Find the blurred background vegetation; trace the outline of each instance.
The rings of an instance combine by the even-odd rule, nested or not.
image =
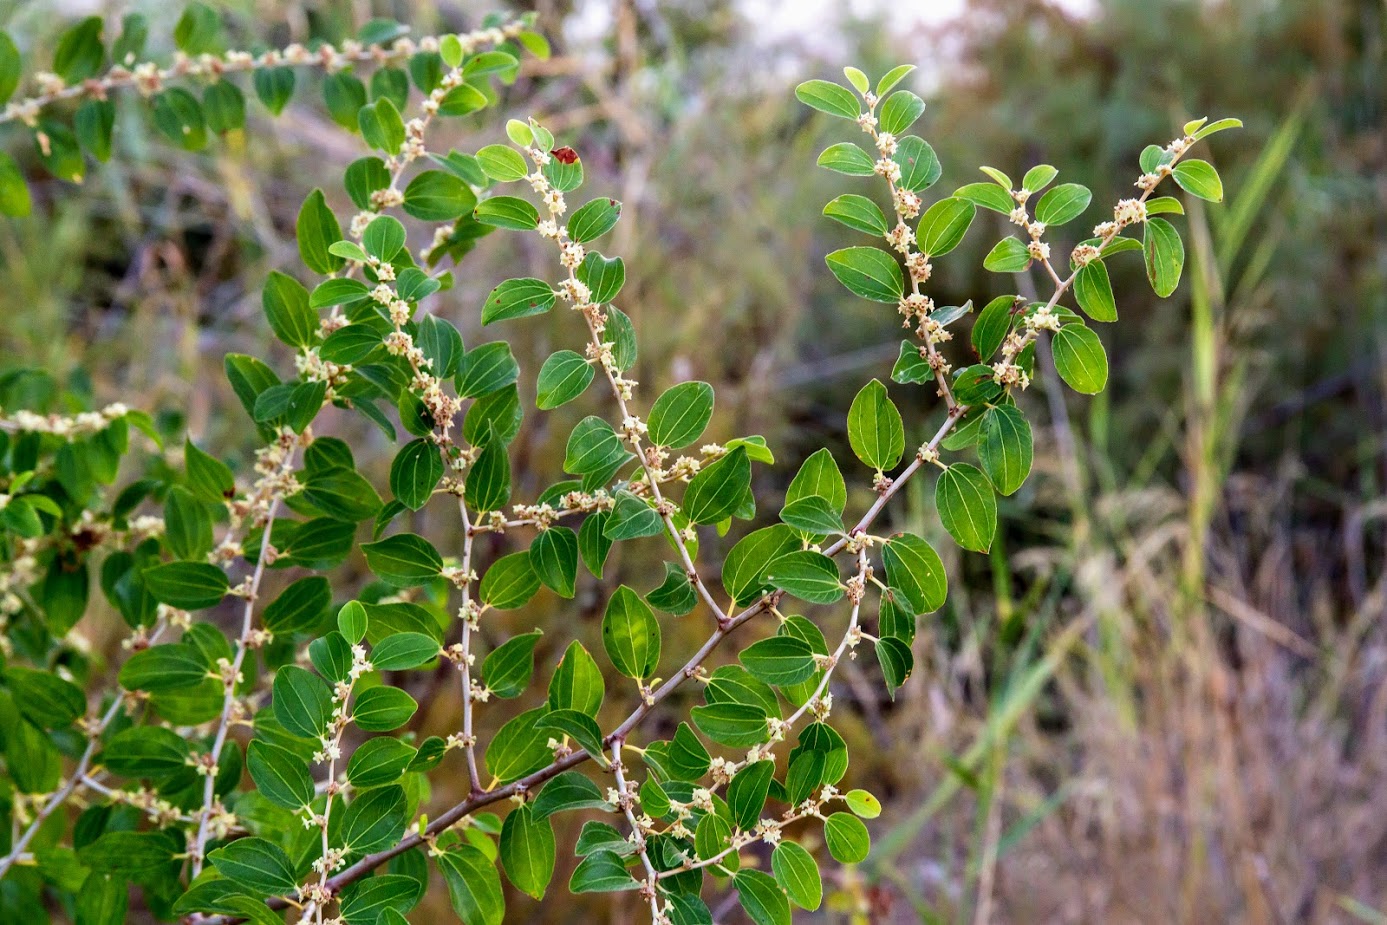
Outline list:
[[[1024,399],[1036,413],[1038,477],[1003,505],[1003,531],[990,556],[960,555],[938,528],[930,494],[918,485],[890,516],[936,539],[953,578],[949,603],[918,634],[915,675],[892,703],[865,663],[843,670],[834,719],[854,746],[849,781],[883,797],[872,859],[836,876],[832,906],[807,922],[1387,923],[1387,632],[1384,579],[1387,394],[1387,6],[1378,0],[998,0],[796,4],[793,0],[539,0],[540,26],[555,42],[551,61],[528,61],[501,112],[536,116],[582,154],[592,191],[625,201],[612,252],[626,256],[629,277],[622,303],[640,332],[642,393],[695,377],[717,386],[716,437],[763,432],[782,463],[758,485],[763,511],[773,510],[800,458],[826,444],[848,460],[843,415],[860,382],[888,374],[900,340],[895,312],[848,297],[823,269],[822,256],[851,237],[818,213],[849,182],[812,165],[837,128],[793,101],[794,83],[855,63],[874,75],[901,61],[919,65],[911,86],[931,103],[919,126],[946,166],[941,193],[976,179],[983,162],[1013,173],[1046,161],[1108,203],[1128,194],[1142,145],[1166,142],[1187,117],[1241,116],[1247,129],[1221,136],[1209,155],[1225,175],[1228,203],[1190,210],[1190,262],[1177,295],[1158,303],[1134,258],[1113,268],[1122,321],[1101,328],[1115,371],[1106,395],[1065,398],[1045,371]],[[247,132],[194,156],[175,151],[154,134],[139,107],[122,107],[115,159],[91,168],[81,188],[46,177],[23,127],[6,126],[0,139],[30,174],[34,216],[0,223],[0,371],[32,365],[96,403],[124,399],[246,469],[255,436],[219,371],[226,351],[284,356],[260,321],[259,288],[268,270],[294,268],[293,219],[305,195],[358,156],[359,147],[305,95],[277,122],[255,106]],[[341,38],[374,14],[397,17],[421,34],[469,27],[494,7],[471,0],[236,0],[220,5],[245,45]],[[477,344],[480,300],[499,279],[548,271],[534,241],[496,234],[465,259],[439,307]],[[0,1],[0,22],[28,52],[49,48],[65,17],[141,9],[164,38],[181,10],[176,2]],[[930,283],[940,305],[1028,290],[1029,282],[974,270],[1003,228],[986,216]],[[571,603],[487,624],[489,640],[542,625],[541,665],[552,664],[570,637],[595,638],[597,589]],[[532,498],[560,473],[562,429],[533,414],[516,445],[517,499]],[[533,921],[639,921],[641,908],[553,896],[542,905],[513,894],[512,912]],[[544,356],[578,336],[572,318],[513,326],[525,390]],[[343,414],[330,419],[383,479],[391,457],[381,435]],[[420,728],[450,731],[459,712],[455,685],[440,675]],[[491,116],[444,126],[446,143],[469,150],[502,138]],[[940,409],[925,388],[892,386],[919,438]],[[662,573],[628,555],[604,579],[649,588]],[[667,631],[668,648],[695,645],[702,628],[687,622]],[[117,631],[90,617],[82,628],[99,650]],[[427,516],[416,528],[443,539],[454,526]],[[599,408],[600,394],[556,413],[578,417]],[[441,778],[438,804],[466,785]],[[345,214],[347,197],[335,183],[326,192]]]

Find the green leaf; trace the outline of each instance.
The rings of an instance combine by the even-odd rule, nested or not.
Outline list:
[[[460,364],[456,384],[459,397],[468,398],[478,398],[500,390],[517,381],[519,373],[519,366],[508,343],[500,341],[480,345],[465,353]]]
[[[602,634],[604,647],[613,664],[622,675],[638,680],[645,680],[653,675],[658,666],[661,646],[661,631],[653,612],[635,591],[622,584],[609,600],[602,623]]]
[[[327,729],[332,713],[332,691],[324,680],[306,669],[290,664],[278,670],[273,683],[273,714],[284,729],[298,736],[316,739]]]
[[[946,198],[934,204],[921,216],[917,228],[917,239],[921,252],[931,257],[941,256],[953,250],[961,242],[972,222],[977,209],[973,203],[964,199]]]
[[[11,665],[4,674],[5,682],[15,696],[15,704],[25,717],[43,729],[56,729],[67,726],[86,712],[86,698],[81,688],[57,675]]]
[[[905,90],[901,90],[887,97],[880,107],[879,114],[879,127],[881,132],[888,132],[899,137],[922,115],[925,109],[925,103],[918,95]]]
[[[292,810],[297,810],[312,803],[315,793],[313,780],[303,760],[288,750],[264,741],[257,740],[250,743],[247,754],[247,767],[258,792],[274,804]]]
[[[290,66],[258,68],[253,72],[253,85],[257,96],[263,105],[275,116],[279,116],[292,98],[296,82],[296,74]]]
[[[536,727],[570,737],[602,767],[608,767],[610,763],[604,754],[602,733],[595,719],[587,714],[576,710],[559,710],[547,712],[538,719]]]
[[[202,104],[208,126],[214,132],[222,134],[243,129],[245,122],[245,98],[239,87],[228,81],[222,80],[208,86],[204,91]]]
[[[1114,296],[1108,272],[1102,260],[1092,260],[1077,271],[1074,284],[1075,296],[1080,308],[1094,321],[1109,322],[1118,320]]]
[[[885,235],[888,231],[887,221],[881,210],[875,203],[863,196],[854,194],[844,194],[829,202],[822,211],[824,215],[850,228],[874,235]]]
[[[800,683],[813,676],[818,671],[813,647],[805,640],[792,636],[779,635],[754,642],[739,654],[740,661],[755,678],[773,686],[786,686]]]
[[[1031,469],[1033,458],[1033,441],[1031,427],[1021,412],[1013,405],[1000,405],[989,408],[983,415],[978,450],[983,470],[997,491],[1003,495],[1011,495],[1023,484]]]
[[[507,145],[493,144],[484,147],[477,152],[477,161],[488,177],[499,182],[509,182],[525,178],[529,172],[525,159],[520,153]]]
[[[208,855],[208,860],[220,874],[235,883],[263,895],[285,895],[294,893],[297,883],[293,866],[283,849],[264,838],[249,837],[238,839]]]
[[[844,175],[863,177],[873,176],[875,171],[874,160],[860,146],[850,142],[839,142],[825,149],[817,158],[817,165]]]
[[[482,577],[479,592],[481,601],[499,610],[515,609],[529,601],[539,590],[541,582],[534,569],[527,551],[521,551],[503,557],[495,561]]]
[[[0,213],[13,217],[22,217],[30,214],[32,207],[32,200],[26,181],[16,162],[6,153],[0,152]]]
[[[452,173],[441,170],[426,170],[416,175],[409,183],[404,191],[402,207],[407,214],[422,221],[437,222],[452,221],[470,213],[477,204],[477,197],[463,180]],[[377,105],[389,105],[389,100],[382,99]]]
[[[443,567],[442,558],[432,544],[422,537],[411,533],[400,533],[378,541],[361,545],[368,567],[378,576],[394,584],[404,587],[419,585],[437,576]]]
[[[528,686],[532,678],[534,669],[534,649],[542,635],[539,630],[515,636],[507,640],[488,654],[482,665],[481,675],[487,687],[495,696],[506,699],[519,696]]]
[[[947,578],[942,562],[933,547],[921,537],[902,532],[891,537],[883,547],[882,558],[888,585],[900,591],[910,603],[912,615],[933,612],[942,607],[947,597]]]
[[[115,108],[113,102],[93,98],[85,101],[79,106],[74,116],[73,129],[82,147],[88,151],[99,161],[104,163],[110,160],[115,114]],[[209,119],[212,112],[210,102],[211,96],[209,87]],[[230,83],[213,85],[231,87]]]
[[[914,65],[904,64],[892,69],[880,79],[875,91],[878,98],[883,97],[905,77],[916,69]]]
[[[311,475],[304,484],[301,497],[328,516],[336,519],[355,523],[374,517],[381,507],[380,500],[371,484],[357,470],[336,468]]]
[[[547,312],[555,304],[556,294],[545,280],[533,278],[509,279],[492,290],[485,303],[482,312],[482,324],[486,325],[498,321],[526,317]]]
[[[1178,232],[1168,221],[1158,218],[1148,218],[1145,227],[1143,245],[1148,278],[1156,294],[1163,298],[1170,296],[1178,286],[1181,277],[1185,255],[1183,243]]]
[[[170,550],[180,559],[200,559],[212,548],[213,536],[211,517],[206,505],[181,486],[175,486],[169,490],[165,500],[165,540]]]
[[[535,819],[544,820],[555,813],[583,809],[600,809],[608,812],[613,808],[607,803],[597,785],[578,771],[565,771],[549,781],[531,805]]]
[[[154,96],[154,122],[163,134],[185,151],[201,151],[207,144],[207,125],[203,113],[203,107],[192,94],[180,87],[174,87]]]
[[[449,117],[465,116],[484,108],[488,102],[486,95],[470,84],[464,83],[449,89],[440,102],[438,110],[439,115]]]
[[[781,510],[780,517],[784,523],[813,535],[829,535],[843,532],[842,518],[828,499],[814,495],[799,498],[789,503]]]
[[[736,773],[727,789],[726,799],[734,824],[743,831],[753,831],[764,807],[775,770],[775,762],[771,760],[760,760],[746,765]]]
[[[517,780],[542,768],[553,759],[552,749],[547,744],[553,733],[539,726],[539,721],[547,712],[546,708],[541,707],[520,714],[503,725],[487,746],[485,760],[488,768],[503,784]]]
[[[621,213],[621,203],[613,199],[599,198],[590,201],[579,208],[570,216],[567,227],[570,238],[577,243],[585,243],[595,239],[610,231],[616,225]]]
[[[1051,183],[1057,175],[1057,169],[1050,165],[1043,164],[1032,167],[1024,176],[1022,182],[1022,188],[1032,193],[1038,192]]]
[[[1092,330],[1080,324],[1067,324],[1053,335],[1052,349],[1056,368],[1062,378],[1070,387],[1083,394],[1096,394],[1104,388],[1108,374],[1108,364],[1105,351],[1099,338]]]
[[[1062,225],[1076,218],[1086,210],[1092,198],[1091,190],[1079,184],[1070,183],[1057,186],[1046,192],[1041,198],[1035,209],[1036,220],[1050,226]]]
[[[848,413],[848,437],[854,453],[865,464],[879,471],[891,469],[899,462],[904,450],[904,429],[901,415],[889,397],[886,388],[879,380],[873,379],[857,393]]]
[[[317,338],[318,320],[316,313],[311,309],[308,291],[294,279],[277,271],[271,271],[263,291],[262,304],[268,321],[276,336],[283,342],[291,346],[306,347],[313,345]]]
[[[365,731],[386,732],[396,729],[408,722],[417,710],[417,702],[406,692],[397,688],[381,686],[369,689],[360,695],[353,706],[352,715],[357,726]]]
[[[405,140],[405,126],[399,111],[393,102],[387,97],[381,97],[371,104],[363,106],[358,112],[359,127],[364,140],[372,147],[382,150],[388,155],[394,155],[399,152]]]
[[[350,925],[408,925],[405,914],[417,904],[425,887],[422,879],[411,870],[411,875],[399,874],[378,874],[344,887],[339,898],[341,916]],[[421,861],[418,865],[422,874],[423,865]]]
[[[1017,273],[1025,271],[1030,265],[1031,259],[1027,246],[1017,238],[1009,236],[998,242],[984,259],[984,268],[992,272],[1003,273]]]
[[[818,496],[828,501],[830,509],[840,515],[846,505],[847,497],[846,483],[831,452],[825,448],[816,451],[807,458],[791,482],[786,493],[787,505],[804,498]]]
[[[901,340],[898,358],[893,366],[890,377],[892,381],[902,384],[918,384],[933,380],[934,371],[923,354],[924,348],[908,340]]]
[[[894,701],[896,692],[905,682],[913,669],[914,660],[911,648],[905,641],[894,636],[883,635],[875,644],[874,648],[881,668],[888,692]]]
[[[897,303],[904,293],[904,276],[899,264],[893,256],[882,250],[872,247],[851,247],[829,253],[825,261],[836,278],[848,289],[855,294],[874,301],[889,303]]]
[[[536,818],[530,805],[521,805],[510,812],[504,820],[499,843],[499,850],[502,864],[509,879],[521,891],[537,899],[542,898],[553,875],[556,857],[555,837],[550,823],[545,818]]]
[[[15,44],[8,33],[0,32],[0,106],[9,101],[16,89],[23,74],[23,65],[21,56]]]
[[[739,509],[744,498],[750,493],[751,473],[750,461],[745,447],[738,447],[698,472],[690,482],[683,500],[682,509],[692,524],[715,524],[730,516]]]
[[[756,869],[744,869],[737,872],[733,879],[741,905],[755,925],[791,925],[792,919],[788,900],[772,876]]]
[[[783,556],[801,548],[800,539],[792,529],[781,524],[753,531],[736,544],[728,554],[722,570],[722,585],[738,607],[754,602],[771,589],[765,577],[773,563]]]
[[[984,183],[980,182],[966,185],[955,191],[954,197],[972,202],[976,205],[1004,215],[1008,214],[1017,206],[1007,190],[1003,189],[994,183]]]
[[[366,636],[369,629],[369,615],[364,605],[357,601],[348,601],[338,610],[337,623],[339,631],[348,642],[354,645],[359,644]]]
[[[697,597],[693,586],[684,568],[671,562],[664,562],[665,577],[661,585],[646,595],[647,602],[657,609],[676,616],[681,616],[690,612],[697,604]]]
[[[219,567],[203,562],[173,562],[146,569],[142,574],[145,587],[157,601],[183,610],[198,610],[214,606],[220,602],[229,589],[229,582],[225,573]]]
[[[1205,125],[1201,128],[1194,132],[1192,136],[1195,141],[1201,140],[1215,133],[1232,128],[1240,128],[1244,125],[1241,120],[1234,118],[1225,118]]]
[[[267,630],[274,632],[296,632],[310,628],[321,618],[333,601],[333,594],[325,576],[310,576],[296,581],[281,592],[261,614],[261,622]]]
[[[208,667],[197,651],[187,644],[169,644],[155,646],[131,656],[120,669],[118,678],[120,685],[128,690],[140,690],[156,693],[198,686],[209,677]]]
[[[605,690],[602,672],[595,660],[581,643],[574,641],[569,645],[550,679],[548,687],[548,705],[551,710],[574,710],[595,717],[604,699]]]
[[[694,443],[703,433],[711,419],[714,407],[714,389],[709,383],[698,381],[687,381],[674,386],[667,390],[655,401],[648,418],[649,437],[653,444],[678,449]]]
[[[371,650],[371,662],[375,670],[384,671],[405,670],[415,668],[438,657],[440,647],[433,637],[425,634],[405,632],[392,635],[383,640]]]
[[[368,789],[399,781],[416,753],[416,749],[395,738],[384,736],[369,740],[357,748],[347,766],[347,777],[352,786],[359,789]]]
[[[803,103],[819,111],[855,121],[862,110],[857,98],[852,92],[838,84],[823,80],[808,80],[798,85],[795,91],[796,97]]]
[[[870,836],[864,824],[854,815],[844,812],[836,812],[829,816],[824,825],[824,836],[831,855],[842,864],[856,864],[866,859],[870,849]]]
[[[446,881],[453,909],[461,920],[469,925],[502,925],[505,915],[505,902],[499,875],[493,860],[472,845],[462,843],[435,857]]]
[[[345,260],[330,253],[329,246],[343,239],[340,226],[332,210],[328,207],[322,189],[315,189],[309,195],[298,213],[296,232],[300,256],[304,264],[315,273],[324,275],[336,272],[344,266]]]
[[[934,184],[942,174],[942,167],[933,148],[920,137],[912,135],[899,140],[897,150],[892,159],[900,166],[902,173],[900,184],[904,188],[917,193],[922,192]]]
[[[578,557],[578,536],[572,529],[561,526],[552,526],[540,532],[530,547],[529,553],[532,566],[543,584],[564,598],[571,598],[575,595]]]
[[[549,410],[560,406],[580,396],[592,381],[595,375],[593,368],[582,355],[570,350],[561,350],[551,355],[542,366],[538,376],[536,406],[542,410]]]
[[[1184,215],[1184,207],[1180,200],[1174,197],[1155,197],[1147,200],[1146,205],[1148,215],[1154,215],[1170,213]],[[1105,254],[1112,251],[1105,250]]]
[[[942,471],[936,484],[935,501],[944,527],[962,548],[985,553],[990,548],[996,529],[996,502],[992,486],[980,470],[965,463],[955,463]]]
[[[587,254],[575,274],[579,281],[589,287],[589,299],[594,304],[610,303],[621,290],[625,281],[625,269],[623,260],[619,257],[607,258],[594,251]]]
[[[99,17],[93,16],[82,19],[68,28],[60,36],[55,50],[52,70],[68,85],[77,84],[97,74],[105,60],[105,52],[102,42],[103,20]]]
[[[570,879],[569,890],[574,894],[633,890],[639,886],[627,870],[620,856],[609,850],[600,850],[588,855],[575,869]]]
[[[464,485],[464,496],[467,504],[480,513],[502,510],[510,498],[511,488],[510,462],[505,444],[495,438],[487,442],[479,455],[468,470]]]
[[[775,879],[794,904],[808,911],[817,910],[822,903],[823,889],[821,877],[816,863],[808,851],[794,841],[782,840],[772,853],[771,864]]]
[[[222,36],[222,23],[219,15],[216,11],[201,3],[196,2],[189,5],[183,12],[175,27],[173,36],[176,47],[188,56],[195,57],[204,54],[215,54],[223,51]]]
[[[383,262],[392,262],[405,246],[407,235],[403,225],[394,216],[378,216],[370,222],[362,236],[362,245],[368,254]]]
[[[829,604],[842,598],[844,590],[839,578],[837,565],[827,556],[811,550],[799,550],[779,557],[771,565],[766,578],[771,585],[810,603]]]
[[[1206,161],[1198,159],[1187,159],[1177,164],[1172,171],[1174,180],[1182,189],[1199,198],[1213,202],[1222,202],[1224,195],[1222,182],[1215,168]]]
[[[399,786],[389,786],[371,790],[355,798],[347,807],[342,819],[340,842],[351,853],[366,853],[390,846],[397,840],[407,821],[407,801],[403,788]]]
[[[444,473],[444,466],[438,447],[427,439],[416,439],[401,449],[392,462],[390,473],[390,484],[392,492],[403,505],[411,510],[420,510],[429,499]]]
[[[163,831],[134,832],[130,831],[107,831],[90,844],[78,849],[77,857],[82,865],[94,871],[117,874],[141,874],[154,871],[167,865],[182,851],[182,841]]]
[[[539,217],[537,209],[526,200],[508,196],[495,196],[481,202],[474,211],[474,216],[479,223],[515,230],[533,230],[538,227]]]

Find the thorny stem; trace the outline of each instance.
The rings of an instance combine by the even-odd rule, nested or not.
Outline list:
[[[211,751],[202,770],[205,776],[202,806],[199,815],[198,830],[191,856],[193,878],[200,874],[205,862],[206,844],[209,838],[211,817],[216,803],[215,788],[218,766],[236,708],[236,687],[239,682],[246,655],[251,646],[254,629],[254,614],[261,582],[270,557],[272,527],[281,499],[277,483],[281,479],[289,477],[294,465],[295,448],[292,444],[284,451],[284,458],[277,472],[263,481],[262,486],[270,495],[263,519],[263,533],[257,558],[246,595],[243,609],[241,631],[237,639],[234,657],[230,667],[223,670],[223,704]]]
[[[191,57],[181,52],[176,53],[171,67],[160,68],[152,62],[125,61],[110,68],[105,74],[68,85],[55,75],[43,75],[44,90],[27,98],[11,101],[0,112],[0,124],[18,120],[34,128],[41,111],[56,103],[84,98],[104,100],[112,91],[134,88],[147,97],[160,90],[167,81],[188,78],[197,78],[214,81],[232,73],[247,73],[272,67],[319,67],[332,72],[356,63],[386,64],[411,55],[423,47],[436,47],[440,37],[431,36],[416,40],[406,37],[395,39],[388,45],[377,43],[366,45],[348,39],[340,49],[326,43],[311,51],[298,44],[267,51],[258,56],[242,51],[229,51],[222,54]],[[523,22],[513,20],[495,28],[480,30],[457,36],[464,45],[496,44],[524,28]]]
[[[579,293],[587,292],[575,275],[582,258],[572,259],[570,248],[582,249],[581,245],[567,240],[567,228],[557,222],[566,208],[561,194],[551,190],[542,169],[549,154],[533,148],[529,153],[537,170],[529,179],[535,190],[544,196],[554,228],[544,234],[552,239],[560,252],[569,277],[563,294],[571,297],[587,322],[592,350],[592,362],[600,365],[612,389],[621,418],[622,434],[631,447],[645,475],[658,514],[679,553],[688,578],[713,614],[720,627],[726,626],[731,619],[714,598],[700,575],[683,535],[673,520],[672,507],[664,498],[659,486],[659,476],[639,437],[644,426],[631,414],[627,401],[627,393],[633,384],[619,379],[601,338],[601,306],[593,304]]]
[[[461,565],[463,576],[462,601],[463,624],[461,644],[461,657],[459,661],[463,702],[463,718],[462,733],[470,784],[470,792],[474,795],[483,791],[478,769],[473,728],[473,704],[471,670],[472,653],[470,648],[472,621],[469,605],[471,600],[471,566],[474,538],[472,527],[465,501],[459,497],[459,507],[464,529],[463,551]]]
[[[862,585],[871,573],[865,546],[858,550],[857,586],[849,623],[844,635],[836,649],[831,656],[831,660],[812,695],[784,722],[784,728],[789,728],[805,714],[819,708],[828,689],[833,673],[847,653],[849,649],[855,647],[859,638],[859,622],[863,589]]]
[[[657,887],[659,876],[650,859],[647,849],[645,836],[633,809],[635,797],[629,788],[625,776],[621,754],[623,739],[617,738],[611,745],[613,773],[614,772],[619,804],[632,828],[634,842],[646,873],[646,879],[641,891],[648,898],[653,922],[660,922],[659,894]]]

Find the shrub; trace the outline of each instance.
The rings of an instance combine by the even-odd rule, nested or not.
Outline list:
[[[355,41],[250,55],[227,50],[217,14],[194,4],[178,23],[171,63],[142,63],[145,26],[132,15],[109,50],[96,17],[67,29],[34,97],[9,103],[2,118],[31,127],[43,163],[61,179],[80,179],[87,156],[111,157],[116,90],[135,88],[160,132],[190,151],[245,125],[247,89],[278,114],[298,89],[299,71],[320,68],[326,111],[376,151],[347,166],[342,183],[356,211],[344,218],[320,189],[305,200],[296,225],[301,274],[272,273],[262,287],[265,321],[296,358],[292,371],[252,355],[228,354],[224,370],[261,443],[248,482],[208,450],[186,442],[180,468],[157,461],[138,478],[120,470],[135,434],[161,442],[150,416],[120,404],[72,414],[69,396],[44,396],[25,371],[0,382],[0,417],[3,802],[0,908],[10,917],[48,893],[81,923],[123,921],[131,883],[158,919],[281,921],[403,923],[437,869],[462,922],[497,923],[505,916],[502,878],[536,898],[549,891],[559,849],[550,818],[584,813],[571,892],[638,891],[655,922],[712,922],[703,890],[731,891],[754,922],[781,923],[823,901],[817,844],[838,864],[863,861],[879,803],[849,769],[848,745],[832,724],[834,669],[868,648],[891,695],[910,677],[917,619],[942,607],[948,587],[940,557],[920,535],[879,532],[882,513],[909,480],[935,474],[934,498],[944,530],[964,549],[987,552],[997,526],[996,494],[1014,494],[1032,469],[1033,439],[1021,403],[1039,349],[1050,349],[1062,380],[1086,395],[1105,387],[1108,360],[1091,322],[1118,318],[1106,260],[1140,251],[1156,293],[1169,296],[1181,278],[1180,199],[1154,194],[1167,176],[1193,197],[1221,200],[1219,175],[1188,148],[1237,121],[1191,121],[1171,144],[1142,151],[1137,191],[1062,258],[1050,254],[1056,231],[1086,213],[1090,191],[1036,165],[1017,184],[999,170],[926,204],[943,170],[928,142],[908,133],[925,108],[897,68],[876,82],[847,67],[848,86],[812,79],[796,91],[805,105],[855,124],[870,144],[833,143],[818,165],[878,183],[893,213],[856,191],[827,203],[825,216],[886,243],[830,252],[827,267],[852,294],[898,308],[909,331],[889,379],[906,390],[942,399],[935,435],[912,449],[887,385],[873,378],[853,398],[845,427],[856,462],[819,450],[803,461],[776,516],[758,516],[752,471],[774,464],[773,450],[757,435],[699,445],[714,413],[714,388],[693,380],[651,397],[636,383],[637,332],[618,304],[627,269],[597,246],[621,218],[621,203],[601,195],[577,205],[584,161],[537,122],[516,120],[475,154],[430,150],[430,125],[494,105],[525,54],[548,54],[527,21],[498,21],[475,33],[411,42],[396,24],[373,20]],[[525,371],[506,340],[473,344],[429,306],[476,241],[496,229],[538,236],[552,248],[552,275],[502,280],[481,305],[480,325],[502,331],[558,309],[580,315],[588,335]],[[1005,215],[1020,231],[993,246],[984,267],[1001,275],[1041,267],[1054,285],[1045,301],[1001,294],[981,308],[936,305],[925,292],[934,264],[964,239],[979,207]],[[557,664],[535,665],[538,630],[484,645],[478,630],[541,594],[572,600],[582,587],[602,595],[602,652],[568,641]],[[515,498],[510,445],[531,403],[556,426],[570,424],[561,480],[532,498]],[[313,432],[318,420],[357,413],[398,444],[386,486],[368,480],[345,441]],[[441,669],[456,672],[463,708],[450,736],[419,736],[412,685]],[[123,618],[127,638],[115,677],[71,633],[89,612]],[[666,559],[638,588],[602,582],[613,549],[633,544]],[[457,505],[460,549],[408,530],[411,511]],[[31,208],[24,176],[9,156],[0,158],[0,207],[13,216]],[[707,622],[707,641],[691,651],[670,651],[661,629],[673,619]],[[573,422],[562,410],[601,379],[612,411]],[[430,808],[430,778],[466,775],[466,799]],[[21,83],[21,58],[8,37],[0,41],[0,97]],[[638,707],[613,725],[600,712],[609,686],[638,693]],[[359,553],[377,580],[358,590],[332,578]],[[847,479],[869,479],[876,500],[864,511],[847,512]],[[699,554],[702,540],[742,533],[718,564]],[[949,360],[951,339],[968,319],[973,362]],[[671,712],[671,693],[701,685],[702,704]],[[507,717],[485,740],[474,731],[480,710]],[[658,715],[667,737],[645,731]]]

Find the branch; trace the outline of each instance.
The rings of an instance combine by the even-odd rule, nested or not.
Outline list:
[[[387,64],[412,55],[423,47],[436,47],[441,36],[429,36],[416,41],[408,36],[395,39],[387,45],[382,43],[363,44],[354,40],[344,41],[340,49],[326,43],[311,51],[299,44],[267,51],[258,56],[242,51],[228,51],[219,55],[190,56],[180,51],[175,54],[173,64],[163,69],[151,61],[112,66],[105,74],[68,85],[55,74],[40,75],[41,91],[29,97],[9,102],[0,113],[0,124],[18,120],[34,128],[42,111],[58,102],[88,98],[104,100],[111,92],[134,88],[147,97],[156,93],[169,81],[189,78],[215,81],[229,74],[248,73],[274,67],[321,68],[331,73],[357,63]],[[456,35],[464,49],[471,50],[482,45],[498,44],[528,28],[524,20],[512,20],[500,26]]]

